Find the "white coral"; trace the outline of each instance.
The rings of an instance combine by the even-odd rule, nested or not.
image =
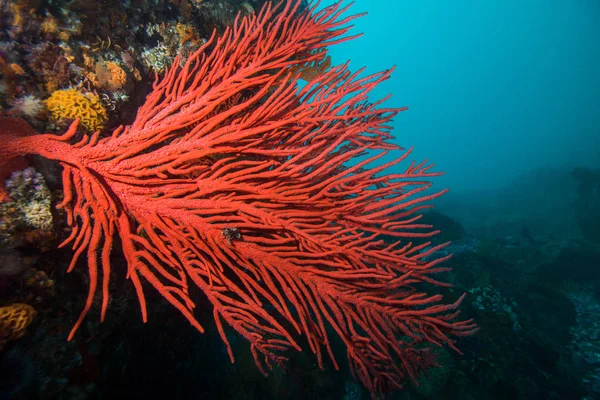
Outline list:
[[[50,204],[45,202],[31,202],[33,203],[24,204],[21,211],[22,211],[24,215],[24,219],[26,223],[36,229],[47,230],[52,230],[52,215],[50,209]]]
[[[34,118],[38,116],[44,109],[44,105],[40,99],[32,95],[28,95],[17,100],[15,106],[15,111],[19,114],[25,117]]]

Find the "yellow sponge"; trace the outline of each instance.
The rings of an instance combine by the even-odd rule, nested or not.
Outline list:
[[[77,118],[80,118],[80,125],[92,132],[102,129],[108,120],[106,109],[100,100],[98,95],[91,93],[83,93],[75,89],[67,89],[54,91],[50,97],[46,100],[46,106],[51,113],[54,120],[60,123],[69,122]]]
[[[0,350],[6,342],[19,338],[23,336],[27,327],[33,320],[37,314],[36,310],[31,305],[20,303],[16,303],[5,307],[0,307]]]

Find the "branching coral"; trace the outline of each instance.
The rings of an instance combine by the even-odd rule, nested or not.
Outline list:
[[[18,123],[3,121],[4,140],[0,142],[0,165],[12,156],[33,153],[59,161],[63,167],[64,207],[73,232],[65,244],[72,244],[75,254],[69,270],[74,269],[80,256],[86,255],[91,285],[85,307],[68,338],[72,337],[91,307],[97,291],[101,291],[101,319],[105,318],[109,302],[110,252],[116,235],[120,238],[130,278],[139,298],[143,319],[147,319],[145,291],[152,286],[201,332],[203,328],[194,314],[195,303],[190,286],[197,286],[213,306],[215,323],[233,361],[233,353],[224,331],[228,325],[249,341],[256,364],[263,372],[286,360],[288,350],[301,350],[297,336],[302,334],[322,367],[327,356],[337,369],[338,364],[332,348],[332,336],[337,336],[345,346],[353,372],[373,394],[400,387],[407,375],[413,378],[436,362],[423,343],[454,346],[453,336],[471,334],[476,328],[470,320],[457,320],[460,299],[445,305],[440,295],[429,295],[421,291],[425,285],[450,286],[438,281],[435,275],[446,270],[433,255],[438,248],[411,244],[411,240],[435,235],[430,226],[419,223],[419,211],[442,192],[427,194],[431,166],[412,163],[403,171],[396,171],[410,152],[397,156],[394,161],[373,166],[389,152],[401,150],[390,142],[389,122],[401,110],[381,108],[381,102],[369,103],[367,94],[390,76],[391,70],[364,77],[342,65],[323,69],[301,89],[299,83],[302,68],[326,59],[326,48],[342,41],[352,17],[345,17],[339,4],[320,10],[297,11],[301,1],[291,0],[275,8],[268,4],[257,14],[239,20],[219,38],[213,37],[181,66],[177,60],[147,98],[131,125],[117,128],[111,136],[87,135],[72,145],[79,124],[75,122],[64,135],[20,136]]]

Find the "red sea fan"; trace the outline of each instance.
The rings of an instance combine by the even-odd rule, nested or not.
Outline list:
[[[233,360],[224,329],[227,324],[250,342],[257,366],[264,372],[286,359],[287,349],[300,349],[295,337],[303,334],[322,367],[324,352],[337,368],[330,337],[337,334],[346,347],[351,369],[373,394],[400,387],[406,375],[413,377],[436,362],[420,343],[454,346],[451,336],[472,334],[476,327],[469,321],[456,320],[459,301],[443,305],[440,295],[428,295],[419,291],[425,284],[444,285],[433,277],[446,269],[437,265],[446,258],[430,261],[437,248],[411,244],[411,238],[435,235],[418,221],[425,202],[442,194],[425,195],[432,173],[429,166],[412,164],[402,173],[387,173],[407,157],[407,151],[392,162],[374,167],[373,163],[398,148],[390,142],[389,122],[399,111],[368,102],[367,93],[390,76],[390,70],[362,78],[344,65],[327,69],[301,89],[298,82],[303,67],[325,59],[327,46],[346,40],[347,24],[357,16],[345,17],[339,4],[321,10],[299,10],[300,0],[274,7],[267,5],[258,14],[240,19],[218,39],[213,37],[181,67],[178,61],[154,87],[132,125],[117,128],[110,137],[86,136],[75,144],[77,120],[64,135],[21,136],[19,124],[4,120],[0,158],[5,164],[12,156],[35,153],[59,161],[63,167],[64,199],[59,206],[65,209],[73,232],[65,244],[72,244],[75,254],[69,270],[74,268],[79,257],[86,254],[90,279],[88,300],[68,339],[72,338],[91,306],[98,290],[102,293],[101,319],[109,303],[110,252],[115,235],[119,237],[127,261],[128,275],[137,290],[144,322],[147,318],[144,291],[151,285],[201,332],[193,312],[195,304],[188,291],[191,284],[201,289],[213,306],[215,322]]]

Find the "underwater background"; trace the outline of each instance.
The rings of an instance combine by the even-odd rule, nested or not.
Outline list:
[[[427,160],[445,175],[433,178],[433,190],[449,189],[422,218],[442,232],[432,239],[434,244],[453,243],[440,251],[454,256],[443,264],[453,269],[442,278],[455,287],[430,289],[451,297],[466,292],[460,314],[477,322],[479,332],[456,340],[462,355],[446,347],[435,347],[438,365],[387,396],[392,399],[600,399],[600,45],[600,3],[592,0],[470,1],[355,0],[348,13],[369,13],[354,21],[349,35],[362,33],[361,37],[328,48],[332,66],[349,61],[350,69],[373,73],[395,67],[392,77],[368,94],[371,102],[392,94],[385,107],[409,107],[392,121],[394,144],[414,149],[408,159]],[[148,323],[142,323],[135,291],[123,277],[113,278],[110,310],[102,324],[95,309],[72,341],[65,340],[85,301],[88,282],[84,272],[65,273],[73,251],[55,248],[69,234],[64,215],[54,210],[62,195],[60,166],[36,157],[4,178],[11,198],[0,211],[0,399],[80,399],[160,397],[178,399],[369,399],[372,395],[351,376],[341,347],[339,372],[328,363],[322,372],[308,349],[291,355],[285,369],[277,367],[265,378],[257,369],[245,339],[227,334],[237,360],[232,364],[212,320],[212,309],[199,306],[196,312],[207,332],[200,334],[158,295],[148,295]],[[216,30],[221,34],[236,16],[257,13],[265,1],[211,0],[91,1],[0,0],[0,114],[23,119],[38,132],[62,132],[75,117],[91,131],[131,123],[156,77],[165,73],[176,55],[188,55]],[[84,115],[65,106],[84,103],[93,111]],[[116,264],[126,262],[119,251],[113,251]],[[319,10],[337,2],[321,1]],[[392,152],[380,164],[398,156]]]

